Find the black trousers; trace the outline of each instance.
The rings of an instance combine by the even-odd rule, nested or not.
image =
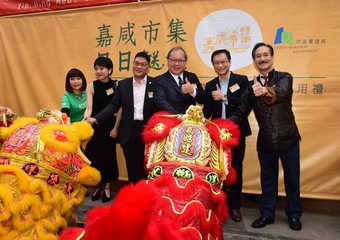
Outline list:
[[[240,209],[241,205],[241,198],[243,179],[243,161],[245,153],[245,149],[246,145],[245,141],[245,137],[241,136],[240,141],[240,145],[233,149],[232,152],[232,166],[235,170],[237,175],[235,184],[231,187],[230,186],[228,198],[229,209]]]
[[[287,205],[285,212],[288,217],[300,219],[302,213],[302,209],[300,199],[300,146],[298,141],[297,143],[284,150],[269,153],[265,152],[258,152],[258,156],[260,161],[261,173],[261,186],[262,190],[260,207],[261,217],[275,219],[275,210],[278,194],[279,159],[281,159],[284,175],[284,183],[287,200]]]
[[[143,125],[141,122],[133,123],[133,127],[132,132],[127,142],[124,144],[122,146],[123,151],[126,162],[127,171],[128,173],[128,177],[130,182],[135,183],[142,179],[146,179],[146,174],[144,170],[144,155],[145,145],[142,140],[142,136],[141,136],[143,129]]]

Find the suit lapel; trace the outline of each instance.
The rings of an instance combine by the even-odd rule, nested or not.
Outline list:
[[[219,77],[217,77],[213,80],[213,84],[212,88],[213,86],[213,91],[217,90],[216,85],[216,83],[219,87],[220,89],[221,87],[221,83],[220,85]],[[218,107],[218,116],[221,116],[222,112],[222,104],[224,103],[217,103],[219,102],[216,103]]]
[[[145,91],[144,101],[143,108],[143,112],[144,112],[148,104],[147,103],[149,100],[149,98],[153,98],[153,95],[152,82],[148,75],[147,78],[147,79]]]
[[[216,84],[219,84],[217,85],[221,88],[220,82],[218,77],[216,77],[213,82],[213,86],[214,88],[212,89],[217,90],[216,88]]]
[[[228,93],[230,94],[231,93],[230,88],[232,86],[235,84],[235,78],[233,73],[231,71],[230,76],[228,84]]]
[[[167,75],[168,81],[178,92],[182,93],[181,90],[178,85],[176,81],[172,76],[168,70]],[[184,75],[183,76],[184,78]]]
[[[231,90],[230,90],[233,85],[238,84],[235,76],[231,71],[231,73],[228,85],[228,90],[229,94],[232,94]]]
[[[127,85],[127,89],[122,90],[127,92],[126,93],[129,95],[127,97],[129,105],[132,106],[132,110],[133,108],[134,103],[133,90],[133,79],[132,77],[127,81],[129,81]]]
[[[183,83],[185,84],[186,83],[186,79],[188,79],[188,81],[190,81],[188,77],[188,75],[186,71],[184,71],[183,74]]]

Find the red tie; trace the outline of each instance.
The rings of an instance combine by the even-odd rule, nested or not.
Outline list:
[[[264,78],[264,82],[263,86],[267,86],[268,81],[269,77],[267,76],[262,76],[263,80]]]

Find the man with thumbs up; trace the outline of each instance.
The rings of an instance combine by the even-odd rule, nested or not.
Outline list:
[[[286,72],[277,71],[273,68],[274,56],[274,51],[271,45],[264,43],[259,43],[254,46],[252,53],[253,63],[261,75],[255,77],[242,98],[242,103],[238,108],[235,114],[229,118],[237,123],[246,117],[250,110],[253,110],[259,126],[259,131],[257,141],[257,148],[261,171],[261,184],[262,192],[260,202],[260,217],[252,223],[252,227],[257,228],[261,228],[269,224],[274,223],[275,215],[275,207],[278,195],[278,189],[279,159],[281,159],[284,175],[284,181],[287,200],[288,203],[285,212],[288,218],[289,227],[293,230],[297,231],[301,230],[302,226],[300,219],[302,212],[300,200],[300,136],[292,109],[293,79],[292,75]]]
[[[225,119],[230,117],[235,111],[238,105],[240,104],[242,95],[248,87],[248,78],[245,76],[236,74],[230,71],[231,61],[231,56],[229,51],[225,49],[213,51],[211,58],[211,61],[215,71],[219,75],[207,83],[205,89],[206,97],[207,101],[203,109],[204,116],[207,118],[221,118]],[[251,134],[249,123],[247,118],[243,118],[239,124],[241,132],[240,145],[233,149],[232,158],[232,165],[237,173],[236,183],[229,189],[228,204],[231,217],[235,222],[240,222],[242,219],[242,214],[240,210],[241,204],[242,180],[242,175],[243,169],[242,165],[244,157],[246,144],[245,137]]]
[[[184,114],[190,105],[195,105],[196,101],[202,104],[205,102],[205,94],[200,82],[196,75],[196,74],[186,71],[185,72],[188,57],[184,49],[180,47],[173,47],[167,55],[167,59],[168,71],[161,75],[155,78],[154,85],[154,99],[157,106],[161,111],[166,111],[173,114]]]

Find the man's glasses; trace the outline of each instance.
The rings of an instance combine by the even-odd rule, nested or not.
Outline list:
[[[141,66],[143,68],[147,67],[149,64],[147,62],[143,62],[133,61],[133,65],[136,67]]]
[[[220,61],[214,61],[213,64],[215,66],[219,66],[221,63],[221,65],[225,65],[230,61],[228,60],[224,60]]]
[[[183,64],[187,61],[184,59],[176,59],[168,58],[169,62],[172,64],[176,64],[177,63],[179,64]]]

